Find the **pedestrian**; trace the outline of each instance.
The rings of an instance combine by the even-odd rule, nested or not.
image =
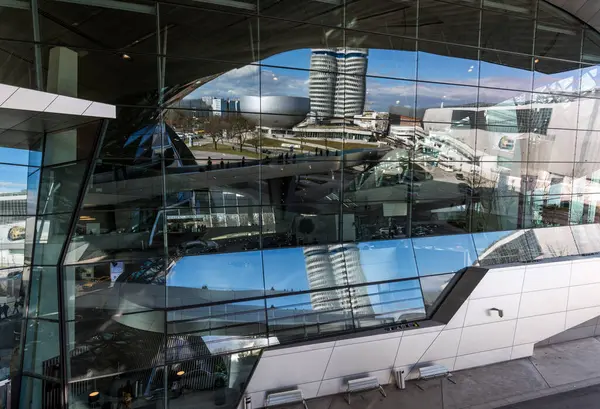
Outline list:
[[[207,169],[210,171],[212,167],[212,161],[211,157],[208,157],[207,164]]]
[[[220,168],[223,169],[224,169],[224,167],[225,165],[223,160],[221,160],[220,163]]]
[[[245,165],[245,156],[243,156],[241,160],[241,166],[244,167]]]
[[[19,302],[17,301],[15,301],[13,305],[13,310],[12,314],[18,314],[19,312],[18,308],[19,306]]]
[[[286,151],[285,156],[285,163],[287,163],[289,159],[289,155]]]
[[[327,147],[326,152],[326,156],[329,156],[329,150]]]
[[[296,161],[296,156],[295,152],[292,156],[292,161],[295,165]]]
[[[8,306],[5,302],[2,307],[2,311],[4,314],[6,319],[7,318],[8,318],[9,307]]]

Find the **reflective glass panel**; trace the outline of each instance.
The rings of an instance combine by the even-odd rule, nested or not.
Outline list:
[[[413,239],[413,243],[419,274],[421,276],[454,272],[471,265],[476,261],[477,257],[471,235],[452,235],[454,236],[436,237],[426,237]]]
[[[357,328],[361,328],[373,326],[379,326],[395,322],[408,321],[422,319],[425,317],[423,298],[418,280],[407,280],[405,281],[386,283],[366,286],[352,287],[349,288],[352,300],[355,324]]]

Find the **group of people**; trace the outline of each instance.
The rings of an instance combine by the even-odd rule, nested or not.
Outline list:
[[[7,303],[4,303],[4,304],[0,306],[0,319],[2,319],[2,315],[4,315],[4,318],[8,320],[10,308]],[[21,307],[21,302],[22,301],[18,300],[13,303],[13,309],[10,315],[18,314],[19,312],[19,307]]]

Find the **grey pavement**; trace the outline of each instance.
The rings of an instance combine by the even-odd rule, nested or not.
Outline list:
[[[502,407],[502,409],[592,409],[596,409],[600,407],[600,385],[594,385],[592,386],[541,398]]]
[[[445,378],[407,382],[405,390],[399,390],[393,385],[386,385],[387,398],[382,397],[377,391],[369,391],[353,398],[351,407],[355,409],[396,409],[400,408],[441,409],[490,409],[494,408],[519,409],[549,408],[554,409],[572,408],[585,409],[589,407],[600,408],[600,385],[600,365],[600,340],[596,338],[588,338],[536,348],[533,357],[527,358],[455,372],[452,377],[454,383]],[[308,401],[310,409],[348,409],[348,405],[341,394]],[[539,406],[551,401],[556,402],[554,406]],[[595,406],[584,406],[593,403]]]

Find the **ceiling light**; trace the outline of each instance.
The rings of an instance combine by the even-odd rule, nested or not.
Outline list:
[[[93,397],[91,398],[98,396],[99,394],[99,392],[98,391],[94,391],[90,393],[89,396],[89,397]]]
[[[185,374],[185,371],[181,370],[176,373],[177,376],[181,376]]]
[[[539,58],[536,58],[534,61],[535,64],[539,63]]]
[[[125,53],[123,55],[122,53],[122,58],[126,60],[131,60],[131,56]]]
[[[276,81],[279,79],[277,77],[273,77],[273,80]]]
[[[488,0],[484,0],[483,2],[483,6],[485,7],[494,8],[502,10],[514,12],[522,14],[530,14],[530,10],[526,8],[511,5]]]
[[[569,35],[575,36],[576,35],[575,31],[562,28],[558,27],[550,26],[542,24],[538,24],[537,27],[538,30],[546,31],[551,32]]]

